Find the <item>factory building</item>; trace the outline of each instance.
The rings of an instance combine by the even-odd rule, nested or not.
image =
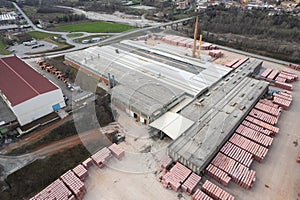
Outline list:
[[[92,47],[81,51],[69,53],[65,55],[65,62],[70,65],[96,78],[100,81],[110,86],[110,91],[114,105],[142,123],[146,124],[150,124],[161,117],[172,124],[176,123],[180,120],[188,121],[191,125],[191,121],[177,115],[176,113],[195,98],[205,92],[209,88],[230,72],[232,69],[210,63],[203,63],[184,55],[174,52],[171,45],[167,46],[158,45],[154,47],[145,44],[141,41],[125,40],[119,43],[100,47]],[[174,139],[183,131],[188,127],[188,126],[177,133],[172,133],[174,131],[169,131],[172,135],[170,137]],[[161,122],[156,124],[164,126]],[[165,128],[166,132],[171,129]]]
[[[0,93],[1,97],[17,118],[18,121],[21,126],[25,125],[62,108],[66,106],[61,89],[53,83],[48,80],[24,62],[17,57],[13,56],[13,57],[0,58]]]
[[[174,160],[179,161],[197,173],[200,174],[205,168],[215,155],[234,132],[234,131],[258,101],[268,90],[268,83],[264,81],[254,79],[248,76],[257,74],[262,66],[262,61],[249,59],[236,69],[228,76],[218,83],[205,94],[196,99],[182,110],[179,114],[188,119],[194,121],[194,123],[189,129],[184,132],[172,143],[168,146],[168,153],[172,158]],[[183,128],[186,123],[182,123]]]

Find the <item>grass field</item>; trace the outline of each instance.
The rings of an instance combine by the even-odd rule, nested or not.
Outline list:
[[[55,34],[46,33],[37,31],[32,31],[28,33],[30,35],[34,38],[38,40],[42,40],[47,39],[53,37],[59,37],[59,35]]]
[[[79,24],[62,26],[58,26],[56,27],[57,29],[62,31],[77,32],[81,32],[100,33],[116,33],[125,31],[135,28],[133,27],[128,25],[115,23],[103,22],[89,22],[87,23]]]
[[[83,34],[81,33],[71,33],[67,35],[70,39],[71,38],[83,36]]]
[[[0,40],[0,55],[8,55],[12,53],[4,48],[7,47],[5,45],[1,39]]]
[[[5,190],[0,192],[0,200],[17,200],[28,199],[33,196],[59,177],[68,170],[73,168],[88,157],[90,154],[83,145],[79,145],[72,148],[47,157],[43,159],[37,160],[30,164],[15,172],[7,177],[6,182],[10,187]],[[0,185],[1,187],[4,183],[0,181]]]

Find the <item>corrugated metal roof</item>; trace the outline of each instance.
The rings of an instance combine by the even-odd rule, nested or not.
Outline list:
[[[0,89],[7,99],[11,104],[11,106],[15,106],[36,96],[44,93],[58,89],[58,87],[56,86],[47,79],[33,69],[24,62],[17,57],[13,56],[14,57],[9,57],[0,59]]]
[[[160,130],[166,134],[171,138],[174,140],[176,139],[184,132],[194,124],[194,122],[186,118],[179,114],[171,112],[166,112],[166,113],[150,124],[150,126]]]

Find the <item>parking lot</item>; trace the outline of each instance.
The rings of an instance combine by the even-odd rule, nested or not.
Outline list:
[[[52,43],[45,41],[37,41],[37,45],[25,46],[24,44],[14,45],[16,46],[11,46],[7,49],[10,51],[22,57],[23,56],[27,54],[29,54],[41,52],[52,50],[56,45]],[[34,46],[39,46],[35,48],[34,47]]]

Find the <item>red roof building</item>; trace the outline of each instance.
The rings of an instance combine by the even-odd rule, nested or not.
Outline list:
[[[23,125],[52,112],[54,110],[65,106],[65,103],[63,99],[63,95],[60,88],[58,87],[36,71],[23,61],[15,56],[11,56],[13,57],[0,58],[0,94],[4,100],[17,117],[20,124]],[[55,109],[52,107],[55,106]]]
[[[32,98],[44,93],[58,89],[58,87],[52,83],[17,57],[13,56],[14,57],[9,57],[0,59],[0,89],[7,99],[11,103],[11,107],[17,105]]]

